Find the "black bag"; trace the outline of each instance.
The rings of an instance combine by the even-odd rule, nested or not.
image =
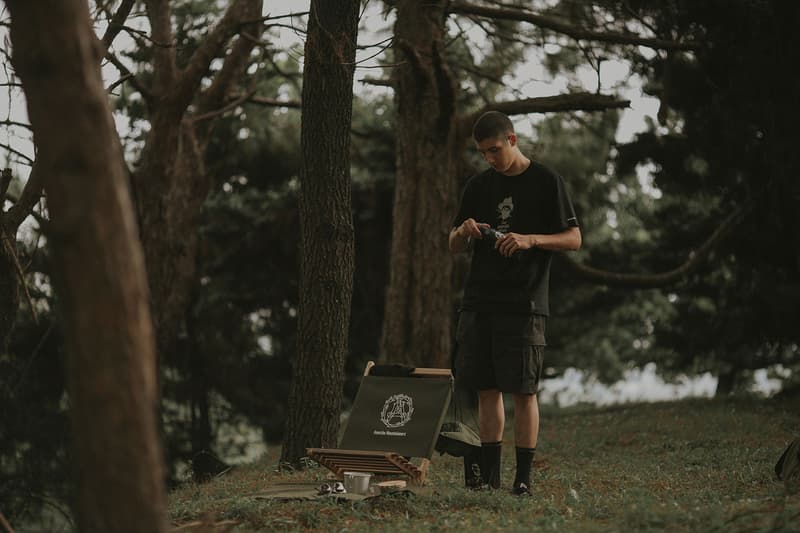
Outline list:
[[[476,487],[482,483],[480,474],[481,446],[480,438],[472,428],[460,422],[447,422],[442,425],[435,447],[440,454],[446,454],[456,457],[463,457],[464,463],[464,478],[466,487]]]
[[[775,472],[778,479],[783,481],[787,489],[791,492],[796,492],[800,487],[800,437],[792,441],[779,459],[775,466]]]

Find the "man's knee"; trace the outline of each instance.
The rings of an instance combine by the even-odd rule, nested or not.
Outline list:
[[[478,390],[479,400],[488,402],[497,401],[502,397],[502,393],[497,389],[487,389],[483,390]]]
[[[514,394],[515,408],[518,409],[530,409],[534,408],[538,406],[536,394]]]

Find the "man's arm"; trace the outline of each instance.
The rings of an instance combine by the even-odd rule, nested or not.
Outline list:
[[[498,240],[495,246],[502,255],[509,257],[517,251],[533,248],[539,248],[552,251],[574,251],[580,249],[582,242],[582,237],[579,227],[571,227],[566,230],[555,234],[530,234],[526,235],[514,233],[508,233]]]

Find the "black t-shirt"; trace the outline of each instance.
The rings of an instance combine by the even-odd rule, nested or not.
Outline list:
[[[525,234],[555,234],[579,224],[562,178],[546,167],[533,161],[524,172],[516,176],[506,176],[491,168],[470,178],[465,187],[459,210],[453,223],[456,228],[466,219],[473,218],[476,222],[489,224],[498,231]],[[508,259],[494,249],[494,242],[485,238],[476,240],[462,304],[462,309],[506,313],[522,313],[549,314],[549,274],[552,252],[536,248],[520,251]]]

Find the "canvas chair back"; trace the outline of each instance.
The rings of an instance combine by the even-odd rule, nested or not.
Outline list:
[[[344,450],[391,451],[406,457],[431,458],[437,437],[452,395],[452,380],[433,377],[390,377],[366,375],[362,379],[340,446]]]

